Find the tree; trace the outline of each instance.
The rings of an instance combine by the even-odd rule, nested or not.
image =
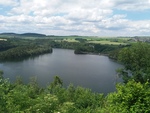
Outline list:
[[[125,48],[120,51],[119,56],[119,61],[120,61],[124,64],[124,68],[118,70],[119,74],[123,77],[125,84],[129,79],[133,79],[138,82],[144,83],[148,81],[150,81],[150,73],[149,75],[150,71],[150,45],[146,43],[139,42],[135,44],[134,44],[130,47]]]
[[[23,80],[22,80],[21,76],[17,76],[15,81],[14,85],[22,85],[23,84]]]
[[[60,91],[62,91],[63,87],[62,89],[63,83],[63,81],[58,77],[60,76],[54,76],[54,79],[51,83],[47,88],[50,93],[56,94]]]
[[[53,86],[62,86],[63,84],[62,80],[58,77],[60,76],[56,76],[55,75],[54,80],[51,84]]]
[[[108,94],[107,98],[106,99],[104,110],[102,113],[150,113],[150,95],[150,90],[149,83],[147,82],[143,84],[142,85],[139,81],[138,83],[133,80],[132,80],[125,84],[117,84],[116,88],[117,90],[116,92]]]
[[[8,79],[4,79],[3,75],[3,71],[0,71],[0,109],[1,113],[6,113],[7,111],[6,107],[7,109],[6,102],[6,96],[11,88],[11,84],[9,83]]]
[[[0,79],[3,79],[3,71],[0,70]]]

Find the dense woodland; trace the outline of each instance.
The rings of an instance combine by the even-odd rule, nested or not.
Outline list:
[[[46,53],[52,52],[52,48],[57,48],[70,49],[74,49],[74,53],[77,54],[90,54],[88,53],[97,54],[106,54],[110,56],[112,58],[116,59],[116,57],[114,57],[115,52],[113,51],[116,51],[121,50],[119,49],[129,46],[127,45],[114,45],[104,44],[106,45],[101,44],[91,43],[87,43],[85,39],[83,40],[80,39],[82,38],[75,39],[80,41],[78,42],[72,42],[64,41],[56,39],[45,39],[47,38],[39,39],[30,40],[32,39],[11,38],[8,38],[7,41],[0,41],[0,60],[12,60],[25,57],[29,57]]]
[[[82,42],[72,42],[56,41],[52,39],[39,39],[33,40],[13,38],[14,39],[8,39],[7,42],[1,42],[6,43],[5,46],[2,44],[0,45],[1,49],[0,56],[6,55],[6,57],[9,53],[11,57],[19,56],[18,53],[30,56],[45,53],[45,48],[48,48],[48,52],[52,50],[50,49],[54,47],[59,48],[65,48],[74,49],[82,53],[104,53],[111,54],[112,58],[114,58],[123,64],[124,68],[117,70],[119,76],[123,78],[124,83],[116,84],[116,91],[105,95],[93,92],[89,89],[87,89],[80,87],[76,87],[71,83],[67,88],[63,87],[63,80],[57,76],[55,76],[53,82],[45,88],[41,88],[37,83],[36,78],[32,78],[28,84],[24,84],[22,79],[18,76],[15,83],[10,83],[9,79],[4,79],[2,70],[0,73],[0,107],[1,113],[150,113],[150,44],[142,42],[134,43],[129,46],[115,45],[105,45],[86,43],[84,39]],[[14,55],[10,54],[13,50]],[[23,51],[23,53],[19,52]]]

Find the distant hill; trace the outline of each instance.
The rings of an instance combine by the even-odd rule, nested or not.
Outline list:
[[[19,35],[23,36],[34,37],[45,37],[46,35],[45,34],[33,33],[26,33],[22,34]]]
[[[13,33],[0,33],[0,35],[17,35],[19,34]]]
[[[1,36],[13,37],[11,36],[16,37],[21,37],[19,38],[24,37],[46,37],[46,35],[45,34],[33,33],[25,33],[21,34],[13,33],[0,33]]]

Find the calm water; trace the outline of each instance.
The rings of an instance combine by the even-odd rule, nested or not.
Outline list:
[[[9,78],[12,83],[15,80],[16,76],[21,76],[26,84],[27,82],[28,84],[30,76],[31,77],[36,76],[39,84],[44,87],[45,86],[49,84],[53,79],[54,75],[58,75],[63,81],[65,87],[71,83],[72,83],[76,86],[81,86],[83,87],[92,89],[92,91],[106,93],[111,92],[115,90],[116,76],[116,72],[115,70],[120,67],[121,67],[121,65],[108,58],[107,56],[92,55],[75,55],[73,50],[57,49],[53,49],[53,53],[51,54],[40,55],[40,56],[34,58],[30,58],[22,61],[14,62],[8,62],[0,63],[0,70],[4,70],[4,76],[5,78]]]

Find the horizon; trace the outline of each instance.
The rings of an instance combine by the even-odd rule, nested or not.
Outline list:
[[[140,35],[138,36],[98,36],[90,35],[92,36],[87,35],[54,35],[50,34],[48,35],[43,33],[43,34],[42,33],[30,32],[19,33],[13,32],[0,32],[0,35],[7,35],[8,33],[8,35],[12,34],[17,35],[32,34],[43,35],[45,35],[46,37],[49,36],[60,36],[65,37],[66,36],[66,37],[70,36],[75,37],[81,37],[79,36],[84,37],[92,37],[105,38],[124,38],[124,37],[128,38],[132,38],[139,37],[137,38],[144,37],[150,37],[150,35],[144,36],[145,35],[141,36]]]
[[[124,37],[145,36],[150,36],[150,0],[141,1],[139,0],[135,1],[127,0],[118,1],[120,0],[91,0],[83,1],[75,0],[77,1],[71,0],[33,0],[27,1],[29,0],[0,0],[0,25],[1,23],[0,29],[1,33],[7,33],[11,32],[20,34],[25,33],[35,33],[48,35],[63,36],[77,35],[80,36],[87,36],[110,37],[116,37],[120,36]]]

